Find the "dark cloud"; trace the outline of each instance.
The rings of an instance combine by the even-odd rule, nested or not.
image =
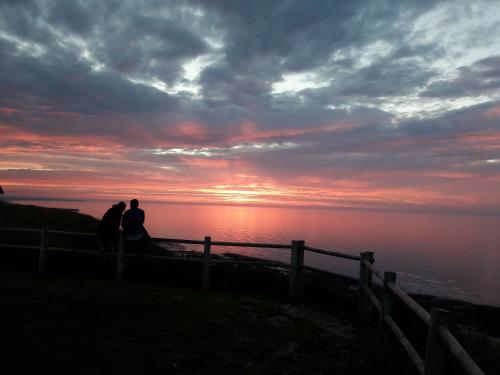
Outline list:
[[[264,78],[260,79],[232,70],[229,66],[221,66],[211,67],[204,70],[200,78],[200,82],[203,88],[202,92],[205,101],[209,107],[232,106],[244,107],[249,110],[261,109],[270,105],[270,99],[271,83]]]
[[[410,22],[405,23],[432,8],[433,2],[368,2],[300,1],[271,2],[266,1],[238,2],[215,1],[211,2],[200,2],[213,18],[213,22],[221,25],[224,43],[224,61],[217,66],[208,68],[202,75],[200,81],[206,101],[213,104],[213,95],[222,98],[235,98],[234,105],[241,105],[241,97],[233,93],[235,86],[245,91],[248,87],[251,105],[255,105],[255,93],[267,102],[265,95],[254,91],[255,86],[264,89],[269,82],[279,81],[284,74],[322,68],[326,81],[333,80],[331,90],[312,90],[310,98],[321,104],[328,104],[345,96],[379,96],[404,94],[416,87],[423,86],[433,73],[427,66],[428,59],[437,56],[435,46],[429,44],[411,45],[412,41],[404,38],[410,33]],[[367,46],[376,41],[383,41],[393,46],[390,52],[367,67],[359,68],[354,67]],[[331,56],[340,51],[353,55],[333,61]],[[222,80],[214,79],[215,72]],[[408,60],[417,57],[418,61]]]
[[[432,69],[428,68],[426,64],[415,61],[403,61],[388,59],[383,59],[357,70],[353,69],[343,70],[336,72],[330,85],[325,88],[304,90],[302,93],[307,99],[322,105],[348,103],[352,100],[350,99],[358,100],[364,98],[378,98],[383,97],[407,95],[417,88],[425,86],[426,82],[435,74]]]
[[[233,65],[246,65],[250,61],[254,61],[271,56],[277,56],[283,69],[293,71],[298,71],[320,66],[326,62],[332,53],[343,47],[355,48],[373,40],[398,37],[405,29],[399,18],[403,9],[405,10],[405,17],[412,18],[429,9],[433,1],[376,1],[368,3],[363,1],[340,2],[336,1],[304,1],[300,0],[277,2],[259,1],[239,1],[233,2],[221,1],[199,2],[207,9],[215,11],[215,15],[225,27],[226,49],[227,61]]]
[[[114,113],[156,111],[169,111],[176,101],[166,94],[152,88],[130,82],[117,73],[110,71],[94,72],[89,65],[83,62],[71,53],[66,54],[61,53],[45,57],[42,62],[38,58],[30,56],[10,56],[0,61],[0,69],[11,73],[0,78],[0,86],[4,94],[0,101],[19,109],[25,110],[28,102],[35,106],[50,108],[54,111],[94,114],[110,112]]]
[[[69,31],[77,34],[84,35],[91,32],[95,24],[97,24],[100,20],[106,8],[101,1],[77,0],[72,1],[53,1],[48,4],[48,19],[51,24],[60,25]]]
[[[499,55],[480,60],[471,65],[460,68],[456,77],[450,80],[442,80],[435,82],[428,86],[426,90],[422,93],[423,96],[434,97],[454,97],[473,96],[495,90],[500,90],[500,55]]]
[[[200,37],[174,19],[167,19],[160,16],[139,14],[124,14],[125,21],[121,22],[102,25],[101,47],[96,49],[96,54],[107,64],[124,73],[132,73],[149,77],[153,76],[167,82],[172,83],[179,79],[183,71],[181,65],[187,59],[206,53],[209,49],[208,44]]]
[[[32,36],[30,32],[33,28],[33,21],[37,19],[41,13],[39,5],[35,0],[22,0],[18,1],[14,0],[4,1],[0,4],[0,8],[2,11],[2,20],[6,26],[17,34],[23,36]]]
[[[476,133],[483,131],[500,130],[500,116],[487,116],[486,113],[490,110],[499,106],[500,102],[486,103],[474,106],[466,107],[455,110],[451,110],[438,117],[415,119],[416,118],[400,121],[398,128],[405,136],[414,138],[419,137],[431,136],[443,138],[455,135],[453,134]]]

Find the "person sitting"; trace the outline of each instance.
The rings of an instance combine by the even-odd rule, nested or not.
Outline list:
[[[105,250],[108,251],[117,251],[120,231],[119,229],[122,218],[123,211],[125,210],[126,206],[125,202],[121,201],[109,208],[103,216],[98,226],[99,244],[101,252]]]
[[[123,233],[126,239],[129,243],[138,244],[144,244],[148,241],[149,236],[145,228],[144,229],[145,214],[143,210],[139,208],[139,201],[136,199],[132,199],[130,202],[130,209],[126,211],[123,216],[122,223]]]

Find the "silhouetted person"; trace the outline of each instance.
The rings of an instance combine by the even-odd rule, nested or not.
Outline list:
[[[119,230],[122,218],[122,215],[127,205],[123,202],[119,202],[108,209],[102,218],[99,224],[98,229],[99,238],[100,240],[101,250],[117,251],[120,232]]]
[[[130,208],[124,213],[122,221],[122,225],[123,233],[129,245],[133,244],[135,249],[139,245],[146,246],[149,240],[149,236],[145,228],[144,229],[145,214],[143,210],[139,208],[139,201],[136,199],[132,199],[130,202]]]

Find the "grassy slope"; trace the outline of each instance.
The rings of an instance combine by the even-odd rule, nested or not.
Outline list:
[[[18,274],[0,273],[0,320],[3,324],[0,369],[1,374],[18,373],[34,374],[43,373],[122,374],[154,373],[205,374],[321,374],[326,373],[353,374],[383,373],[380,368],[369,363],[373,359],[364,351],[372,339],[360,337],[350,323],[316,313],[306,308],[282,305],[265,298],[214,293],[137,284],[120,284],[102,281],[98,282],[72,278],[43,278]]]

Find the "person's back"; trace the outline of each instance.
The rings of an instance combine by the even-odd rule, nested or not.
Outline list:
[[[98,230],[101,246],[101,247],[105,249],[111,247],[112,250],[117,248],[117,244],[119,232],[119,229],[122,217],[122,214],[126,206],[124,202],[119,202],[118,204],[114,205],[106,211],[101,220],[98,226]]]
[[[130,200],[130,209],[125,212],[122,219],[122,226],[124,234],[127,239],[138,240],[142,238],[145,233],[145,230],[143,225],[145,220],[145,214],[142,209],[138,208],[139,203],[136,199]]]
[[[103,216],[99,224],[98,229],[100,235],[107,236],[113,235],[119,232],[118,231],[120,226],[121,216],[121,212],[115,205],[107,210]]]

